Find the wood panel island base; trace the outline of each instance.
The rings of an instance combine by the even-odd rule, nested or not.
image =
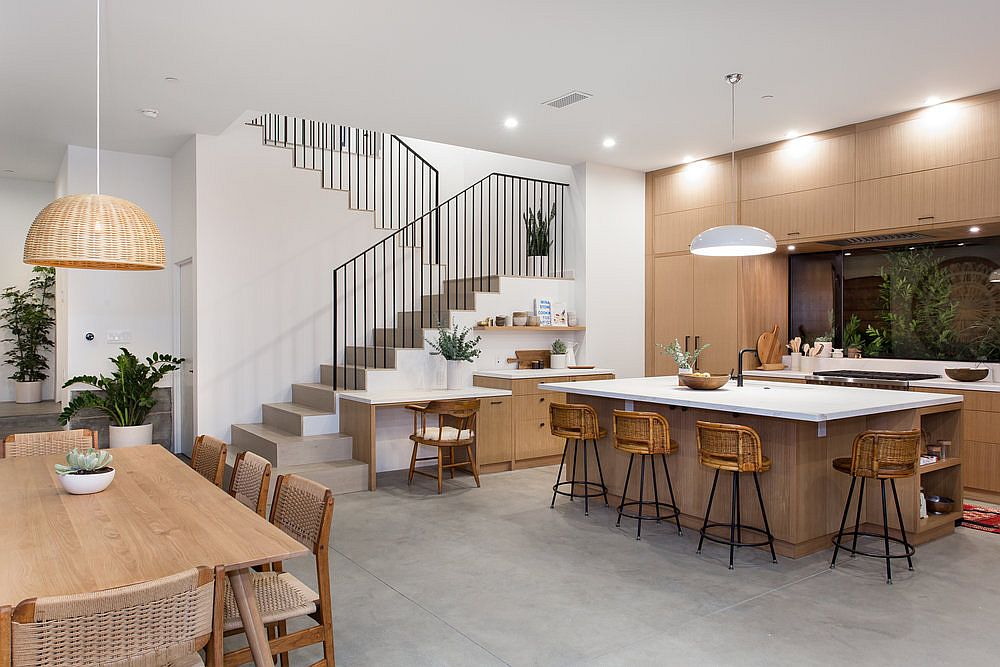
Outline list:
[[[867,429],[923,430],[928,441],[952,440],[954,456],[921,468],[916,476],[896,482],[904,521],[910,543],[918,544],[952,533],[962,507],[961,441],[962,437],[962,397],[952,395],[746,381],[744,388],[733,382],[716,391],[698,391],[678,386],[676,376],[541,384],[540,389],[567,393],[568,401],[592,405],[610,434],[598,443],[606,483],[616,502],[622,494],[628,457],[612,447],[612,412],[616,409],[658,412],[668,419],[672,438],[680,447],[668,462],[683,526],[700,529],[711,489],[713,471],[699,464],[694,424],[699,420],[746,425],[755,429],[761,437],[764,454],[772,459],[772,470],[760,475],[761,487],[778,554],[795,558],[829,548],[840,524],[851,478],[832,469],[833,458],[850,456],[854,436]],[[926,494],[954,498],[956,512],[919,519],[919,491],[922,486]],[[867,529],[882,532],[881,499],[877,486],[869,485],[861,518]],[[729,523],[731,485],[720,480],[710,520]],[[743,517],[749,525],[763,526],[752,485],[742,485]],[[890,533],[898,536],[898,522],[891,511]],[[652,484],[647,480],[646,498],[652,498]],[[637,495],[637,486],[630,486],[630,498]]]

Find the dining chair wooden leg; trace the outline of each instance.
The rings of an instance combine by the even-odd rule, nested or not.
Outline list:
[[[288,634],[287,625],[287,621],[281,621],[277,623],[277,635],[279,638]],[[290,667],[291,664],[288,652],[280,653],[279,655],[281,667]]]
[[[437,491],[439,495],[443,492],[443,454],[440,447],[436,449],[438,449],[437,456]]]
[[[408,485],[412,483],[415,467],[417,455],[419,445],[416,443],[414,443],[412,452],[408,478]]]
[[[450,446],[449,450],[449,464],[453,466],[455,462],[455,448]],[[454,467],[449,467],[450,478],[454,480],[455,471]]]
[[[470,463],[471,470],[478,488],[481,487],[480,481],[479,474],[478,464],[473,454],[472,447],[471,445],[467,445],[466,448],[467,455]]]
[[[241,619],[254,664],[260,667],[275,667],[270,650],[267,635],[264,629],[249,568],[241,568],[227,573]]]
[[[334,641],[332,623],[324,624],[324,630],[323,649],[325,664],[329,667],[335,667]]]

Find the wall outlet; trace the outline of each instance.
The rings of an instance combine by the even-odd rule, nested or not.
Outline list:
[[[118,345],[130,343],[131,341],[131,332],[128,330],[108,330],[106,333],[106,343]]]

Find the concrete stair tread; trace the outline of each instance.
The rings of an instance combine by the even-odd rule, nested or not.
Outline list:
[[[333,414],[335,412],[320,410],[303,404],[291,402],[283,402],[279,403],[270,403],[262,404],[270,407],[292,413],[301,416],[323,416]],[[327,385],[319,385],[324,387]]]
[[[271,441],[278,445],[293,445],[298,443],[328,441],[332,439],[347,439],[351,437],[340,433],[304,436],[299,435],[261,423],[247,423],[245,424],[232,424],[234,429],[238,428],[258,437]]]

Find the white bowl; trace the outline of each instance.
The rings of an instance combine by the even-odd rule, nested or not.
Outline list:
[[[76,474],[58,475],[60,482],[65,490],[70,494],[79,495],[98,493],[104,490],[110,485],[114,478],[115,474],[115,470],[113,468],[107,472],[95,474]]]

